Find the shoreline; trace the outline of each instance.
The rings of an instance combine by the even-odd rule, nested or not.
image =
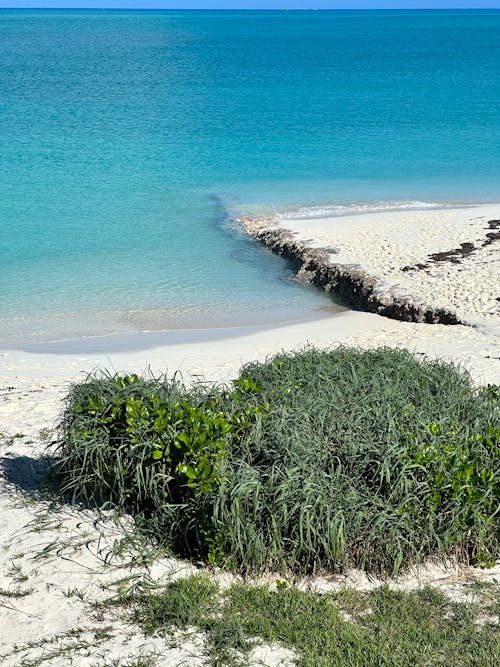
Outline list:
[[[496,245],[500,238],[500,204],[365,212],[336,215],[291,215],[281,214],[269,219],[238,218],[247,233],[274,252],[295,263],[296,279],[339,296],[352,308],[403,321],[449,324],[477,324],[484,319],[500,318],[500,298],[497,293],[494,266]],[[486,281],[488,306],[475,309],[472,319],[462,306],[459,295],[448,293],[442,286],[464,293],[466,304],[475,299],[483,301]],[[458,283],[458,274],[466,263],[474,268],[472,279]],[[420,242],[415,250],[410,245],[417,235]],[[422,280],[423,273],[430,278]]]
[[[44,382],[44,386],[66,385],[86,373],[100,368],[116,372],[133,372],[157,375],[179,371],[189,376],[202,376],[209,381],[223,382],[235,376],[244,363],[263,359],[282,350],[290,350],[308,345],[324,348],[346,345],[363,348],[382,347],[403,347],[419,355],[446,359],[466,367],[478,384],[500,383],[500,325],[481,327],[405,322],[366,312],[350,310],[331,317],[269,329],[247,332],[236,337],[218,336],[212,339],[189,341],[121,349],[112,344],[110,348],[84,349],[78,345],[63,351],[55,350],[0,349],[0,386],[28,386],[32,383]],[[11,432],[15,425],[5,423],[9,415],[6,411],[0,421],[0,431]]]
[[[323,318],[351,309],[374,313],[404,321],[451,324],[476,324],[480,317],[457,311],[460,299],[429,291],[432,281],[435,285],[443,278],[451,285],[443,268],[455,268],[458,263],[474,265],[474,274],[487,254],[491,262],[500,240],[500,204],[416,202],[384,202],[350,210],[348,206],[300,207],[287,212],[279,211],[268,217],[233,214],[233,224],[244,234],[288,261],[295,273],[288,280],[319,287],[326,293],[337,297],[337,301],[326,298],[323,305],[313,304],[306,309],[282,309],[274,312],[247,310],[238,317],[225,315],[195,318],[191,321],[163,319],[162,311],[105,311],[35,315],[24,318],[34,331],[22,335],[3,332],[0,349],[19,350],[55,350],[59,345],[65,353],[71,347],[98,350],[100,340],[103,348],[136,349],[223,337],[238,337],[249,332],[288,326]],[[415,254],[414,247],[422,223],[428,248],[421,245]],[[59,319],[69,327],[66,333],[50,330]],[[500,318],[500,299],[496,296],[496,303],[488,305],[496,310],[495,317]],[[468,221],[484,218],[484,225],[472,224],[473,230],[466,229]],[[447,227],[441,235],[432,233],[444,219]],[[382,252],[384,242],[393,243],[386,253]],[[0,321],[10,330],[11,317]],[[106,324],[107,319],[114,318],[116,326]],[[477,292],[469,296],[482,298],[484,294]],[[422,279],[426,274],[433,278],[425,283]],[[392,239],[394,231],[402,237]],[[399,267],[389,266],[399,261]]]
[[[0,346],[2,350],[12,352],[16,351],[37,354],[75,355],[85,353],[101,354],[105,352],[131,352],[167,346],[202,343],[210,341],[245,337],[263,331],[278,329],[305,323],[314,322],[332,317],[349,310],[347,307],[341,307],[333,302],[331,311],[326,307],[312,310],[302,316],[288,320],[275,320],[263,323],[235,325],[227,325],[204,327],[176,328],[157,330],[141,330],[126,332],[107,333],[74,337],[47,341],[29,342]]]
[[[24,318],[29,327],[24,333],[10,331],[13,322],[18,322],[21,318],[8,318],[0,319],[0,349],[26,349],[34,347],[52,346],[84,343],[89,340],[118,341],[140,339],[139,347],[154,346],[144,341],[148,337],[154,339],[164,337],[165,343],[182,341],[186,338],[201,340],[207,337],[212,338],[216,332],[224,332],[223,336],[237,336],[242,332],[288,325],[328,317],[330,313],[344,312],[347,308],[325,298],[321,305],[313,303],[307,307],[274,310],[249,309],[244,313],[235,311],[230,314],[220,314],[216,317],[212,314],[218,312],[215,306],[211,308],[209,313],[188,319],[181,317],[172,319],[172,313],[164,315],[162,310],[90,311],[37,315]]]

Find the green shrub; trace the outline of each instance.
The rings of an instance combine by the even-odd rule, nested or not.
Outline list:
[[[256,408],[230,414],[221,411],[225,392],[216,389],[187,391],[178,379],[142,380],[137,375],[115,376],[100,374],[73,386],[68,396],[61,426],[62,439],[57,452],[59,457],[55,469],[61,492],[94,504],[114,506],[141,516],[160,533],[168,532],[167,541],[174,543],[184,540],[189,547],[217,545],[217,536],[213,534],[210,505],[206,500],[219,482],[219,470],[225,457],[228,440],[236,436],[241,437],[260,410]]]
[[[271,406],[262,423],[231,449],[213,510],[232,561],[245,568],[291,568],[299,571],[360,565],[370,570],[396,570],[427,555],[448,555],[485,562],[497,556],[499,545],[499,405],[493,389],[476,391],[466,373],[444,362],[426,360],[419,362],[408,352],[386,349],[364,351],[342,348],[327,353],[310,348],[296,353],[281,354],[265,362],[246,365],[240,377],[254,381],[260,388],[259,398]]]
[[[155,380],[101,375],[73,386],[67,399],[56,468],[61,489],[95,504],[109,503],[136,514],[156,539],[182,553],[201,554],[214,564],[226,564],[246,570],[273,568],[303,571],[361,566],[371,570],[394,571],[427,555],[450,555],[486,564],[497,556],[499,545],[500,461],[498,388],[475,389],[466,373],[444,362],[424,360],[420,362],[407,352],[385,349],[364,352],[346,348],[323,352],[311,348],[247,365],[231,387],[185,386],[176,378]]]

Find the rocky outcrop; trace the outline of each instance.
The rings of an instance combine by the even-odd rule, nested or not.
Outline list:
[[[358,265],[335,264],[330,253],[317,249],[306,247],[303,243],[296,240],[288,230],[272,228],[247,221],[243,221],[246,229],[254,238],[294,264],[297,280],[317,286],[340,297],[346,305],[353,309],[376,313],[394,319],[412,322],[437,323],[454,325],[462,323],[454,312],[441,308],[432,308],[401,288],[382,283],[375,277],[369,275]]]

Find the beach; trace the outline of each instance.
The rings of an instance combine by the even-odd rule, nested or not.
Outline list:
[[[355,441],[348,454],[376,434],[378,452],[391,452],[384,430],[388,423],[410,473],[393,526],[421,524],[422,543],[410,553],[435,553],[424,506],[434,511],[430,494],[411,498],[413,464],[429,466],[420,487],[439,494],[433,464],[450,461],[468,478],[490,452],[497,388],[500,383],[499,201],[500,11],[483,10],[284,11],[278,10],[60,10],[0,9],[0,89],[2,128],[0,135],[0,390],[0,660],[2,667],[167,667],[213,665],[214,648],[206,625],[181,623],[172,637],[144,633],[123,601],[130,595],[201,573],[220,585],[222,605],[230,583],[244,579],[214,566],[225,560],[189,561],[169,557],[138,537],[131,517],[54,500],[43,480],[54,454],[69,388],[98,371],[222,384],[237,378],[244,364],[308,346],[322,349],[391,347],[410,351],[417,360],[442,359],[459,365],[483,391],[446,389],[442,366],[434,365],[439,387],[419,378],[413,358],[398,386],[367,374],[365,404],[350,374],[320,386],[338,388],[339,396],[311,393],[309,383],[277,384],[279,409],[303,386],[304,413],[285,408],[282,431],[295,443],[310,445],[311,458],[295,457],[306,469],[323,466],[319,483],[301,484],[286,510],[315,510],[331,468],[343,472],[345,459],[318,455],[318,445],[290,427],[290,413],[305,424],[334,426]],[[428,561],[384,583],[406,592],[431,584],[451,600],[468,602],[460,629],[452,608],[430,599],[432,634],[417,660],[454,662],[498,631],[498,605],[490,615],[484,599],[499,592],[500,563],[485,569]],[[272,570],[259,578],[274,591],[370,591],[385,582],[345,564],[330,572],[296,578]],[[499,478],[493,455],[486,463],[472,499],[475,526],[492,526],[499,516],[480,508]],[[250,666],[292,667],[294,652],[258,636],[249,655]],[[372,485],[382,492],[369,529],[391,549],[394,533],[379,530],[387,499],[397,497],[389,481],[390,463]],[[239,433],[268,410],[265,400],[235,417],[209,411],[209,422]],[[421,409],[422,450],[434,442],[438,455],[418,450],[407,421],[421,388],[430,388]],[[396,634],[420,652],[420,612],[390,619],[404,624]],[[454,550],[463,536],[462,511],[449,510],[437,513]],[[320,540],[329,532],[328,554],[338,557],[344,523],[335,519],[317,530]],[[323,506],[337,510],[340,492],[350,510],[365,493],[333,485]],[[362,638],[357,645],[368,660],[390,665],[384,641],[379,652]],[[357,410],[382,416],[375,424],[336,406],[348,391]],[[370,623],[346,613],[348,645]],[[248,452],[273,451],[271,469],[288,467],[289,445],[279,466],[269,440]],[[461,556],[493,564],[469,542]],[[330,411],[324,419],[310,416],[318,404]],[[155,465],[165,453],[154,448],[149,464]],[[319,445],[337,446],[331,430]],[[478,403],[461,409],[464,393]],[[490,667],[487,649],[476,663]],[[298,545],[292,530],[282,543]],[[395,648],[403,663],[409,646]],[[215,552],[220,533],[208,534]],[[139,454],[149,455],[141,432]],[[256,492],[265,509],[274,502]],[[126,420],[124,443],[133,442]],[[386,417],[395,404],[395,424]],[[440,632],[444,652],[434,647]],[[293,612],[289,619],[308,628]]]
[[[163,345],[158,333],[149,346],[146,332],[134,341],[102,338],[21,349],[5,349],[0,352],[0,397],[1,467],[0,590],[26,590],[24,597],[0,597],[0,656],[7,667],[53,653],[47,665],[67,665],[66,648],[74,657],[74,664],[102,664],[114,658],[124,660],[140,655],[160,655],[157,665],[203,665],[203,640],[196,633],[181,637],[175,646],[163,639],[149,639],[107,610],[97,622],[91,603],[104,598],[118,580],[136,581],[146,576],[160,582],[188,574],[194,567],[174,559],[154,559],[148,564],[134,562],[134,549],[116,550],[123,533],[108,516],[66,506],[56,509],[35,494],[46,446],[53,439],[68,385],[96,369],[156,375],[180,371],[187,383],[191,377],[223,382],[235,377],[242,364],[310,344],[323,348],[345,345],[367,348],[386,346],[405,348],[417,355],[450,360],[468,369],[477,385],[500,383],[500,350],[497,284],[498,256],[494,222],[500,220],[500,205],[486,206],[374,213],[335,217],[291,217],[284,214],[266,222],[245,221],[247,229],[257,236],[265,231],[280,239],[292,240],[301,253],[321,251],[322,262],[345,267],[368,279],[380,302],[388,294],[393,299],[455,314],[463,324],[451,325],[399,320],[374,313],[349,310],[313,321],[267,329],[243,330],[235,337],[226,332],[202,334],[183,343],[181,331]],[[434,565],[402,580],[407,588],[430,581],[458,599],[467,599],[471,579],[491,580],[500,574],[498,566],[490,570],[446,568]],[[318,589],[346,585],[367,587],[377,584],[359,572],[342,577],[307,582]],[[252,664],[290,665],[290,655],[275,647],[263,646],[256,651]],[[448,255],[458,261],[433,261],[429,256],[456,250],[465,246],[470,252]],[[301,278],[314,282],[310,269]]]
[[[499,206],[444,207],[439,209],[377,212],[360,215],[309,217],[304,213],[291,217],[282,214],[271,221],[244,219],[243,223],[254,236],[278,252],[301,262],[298,276],[327,290],[341,291],[348,304],[404,320],[485,326],[488,321],[495,323],[500,315],[497,285],[498,277]]]

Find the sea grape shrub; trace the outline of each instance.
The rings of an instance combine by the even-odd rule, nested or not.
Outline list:
[[[73,386],[68,397],[61,427],[61,439],[55,471],[62,491],[94,504],[115,506],[147,518],[157,531],[168,531],[170,540],[176,541],[175,533],[184,533],[184,539],[205,547],[205,553],[217,548],[222,541],[212,526],[210,495],[218,485],[229,440],[241,437],[263,411],[256,405],[237,406],[239,394],[249,394],[255,387],[244,382],[232,392],[214,389],[189,391],[177,380],[144,380],[134,375],[89,377],[86,382]]]
[[[487,553],[494,554],[496,530],[498,538],[498,515],[500,511],[500,476],[499,472],[500,450],[500,428],[489,426],[484,432],[463,434],[458,423],[444,429],[437,422],[432,422],[419,432],[407,433],[407,461],[414,474],[415,483],[423,485],[425,492],[425,505],[412,507],[413,520],[418,523],[432,515],[435,525],[442,524],[446,545],[451,547],[459,542],[470,530],[479,532],[482,544],[480,548],[473,548],[470,554],[471,561],[482,564]],[[491,542],[491,548],[485,548]]]

